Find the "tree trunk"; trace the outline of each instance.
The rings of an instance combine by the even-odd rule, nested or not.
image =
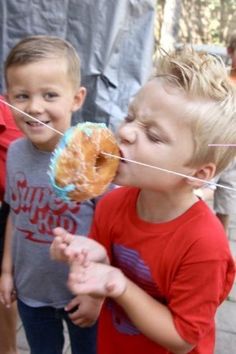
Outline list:
[[[170,50],[174,49],[177,38],[179,22],[180,17],[181,13],[181,0],[166,0],[164,9],[164,13],[162,26],[161,30],[160,47],[167,51]]]

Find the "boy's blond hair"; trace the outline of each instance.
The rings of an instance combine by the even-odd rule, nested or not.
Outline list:
[[[14,46],[11,50],[6,60],[4,69],[5,75],[5,79],[6,85],[8,85],[7,78],[7,71],[10,67],[24,65],[46,59],[58,58],[66,61],[68,66],[68,75],[76,89],[80,86],[81,75],[80,72],[80,59],[74,47],[70,43],[65,40],[58,37],[45,35],[37,35],[35,36],[30,36],[23,39]]]
[[[185,48],[180,52],[166,53],[160,56],[157,62],[155,77],[159,78],[169,85],[176,87],[183,92],[183,96],[186,100],[186,104],[183,108],[183,121],[187,122],[191,128],[195,145],[194,154],[189,164],[191,166],[197,167],[203,164],[211,162],[216,165],[216,174],[223,170],[229,164],[236,154],[236,147],[209,147],[208,144],[236,144],[236,89],[230,80],[225,66],[221,59],[212,55],[203,52],[199,53],[190,48]]]

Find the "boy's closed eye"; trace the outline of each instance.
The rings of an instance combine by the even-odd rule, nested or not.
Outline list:
[[[162,141],[162,140],[159,134],[155,131],[147,127],[144,129],[146,130],[146,134],[149,140],[155,143],[161,143]]]

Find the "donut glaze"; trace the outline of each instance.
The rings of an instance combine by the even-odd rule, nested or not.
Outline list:
[[[79,123],[75,126],[70,128],[64,135],[60,141],[54,152],[51,160],[49,176],[54,190],[57,196],[65,200],[72,200],[80,202],[98,196],[104,192],[115,176],[119,162],[119,159],[104,155],[103,152],[111,154],[116,156],[120,156],[118,145],[112,132],[107,128],[105,124],[85,122],[87,123]]]

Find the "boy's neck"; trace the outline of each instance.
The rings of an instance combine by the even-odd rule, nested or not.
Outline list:
[[[183,195],[182,192],[179,196],[178,193],[174,194],[165,194],[165,195],[148,191],[141,190],[138,198],[136,208],[138,216],[143,220],[154,223],[161,223],[170,221],[180,216],[199,200],[192,191]]]
[[[44,144],[35,144],[29,139],[28,139],[34,147],[35,149],[40,151],[41,152],[49,153],[54,151],[58,143],[59,139],[57,139],[51,140],[51,141]]]

